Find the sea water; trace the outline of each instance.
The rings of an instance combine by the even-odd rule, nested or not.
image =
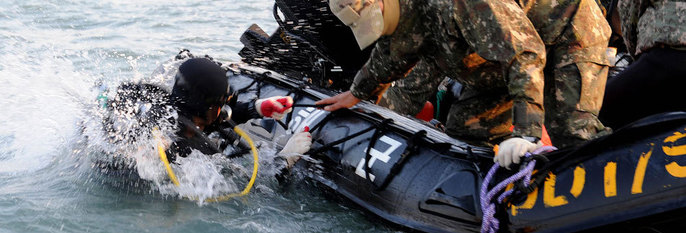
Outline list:
[[[253,23],[257,23],[269,33],[277,28],[271,13],[274,1],[265,0],[185,1],[133,0],[5,0],[0,2],[0,232],[388,232],[394,229],[347,203],[324,194],[314,183],[296,176],[287,187],[275,181],[272,166],[275,150],[268,145],[261,145],[261,168],[254,188],[249,195],[218,203],[206,203],[202,198],[241,191],[252,173],[250,157],[232,160],[195,154],[183,159],[182,165],[173,165],[182,185],[177,187],[170,183],[163,166],[155,152],[155,140],[142,140],[134,145],[114,145],[98,132],[101,117],[96,100],[103,90],[128,81],[148,81],[154,69],[184,48],[198,55],[208,54],[221,61],[240,61],[237,53],[242,47],[238,37]],[[129,176],[110,176],[95,164],[100,157],[123,156],[137,161],[131,167]]]

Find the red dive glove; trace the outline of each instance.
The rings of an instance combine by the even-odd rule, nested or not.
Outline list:
[[[264,117],[272,118],[277,120],[281,120],[286,114],[292,111],[293,99],[289,96],[276,96],[268,98],[256,100],[255,104],[255,108],[260,115]]]

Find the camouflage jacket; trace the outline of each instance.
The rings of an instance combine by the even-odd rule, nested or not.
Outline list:
[[[361,99],[367,99],[383,90],[385,84],[404,77],[419,60],[425,60],[440,68],[444,75],[437,75],[433,78],[448,76],[455,77],[464,85],[476,90],[484,90],[501,88],[508,92],[514,102],[513,113],[514,135],[519,136],[527,135],[540,137],[543,120],[543,69],[545,62],[545,46],[533,26],[517,3],[511,0],[400,0],[401,17],[394,34],[382,38],[378,41],[370,59],[357,74],[351,88],[352,94]]]
[[[618,5],[618,9],[621,21],[622,32],[628,51],[633,55],[637,55],[654,47],[663,45],[667,46],[680,47],[686,46],[686,3],[682,0],[619,0]]]

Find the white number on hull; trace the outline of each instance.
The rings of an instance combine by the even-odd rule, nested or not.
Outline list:
[[[378,140],[391,146],[384,151],[382,153],[374,148],[373,147],[369,153],[371,158],[368,164],[369,168],[372,168],[373,164],[378,160],[384,163],[388,163],[391,157],[390,156],[399,146],[400,148],[401,143],[392,138],[385,136],[383,136]],[[357,165],[355,173],[361,177],[366,178],[366,173],[364,169],[364,166],[366,159],[363,157]],[[375,177],[373,174],[369,174],[370,181],[374,181]],[[365,149],[365,154],[367,151]]]

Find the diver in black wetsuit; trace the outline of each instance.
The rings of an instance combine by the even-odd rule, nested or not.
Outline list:
[[[173,142],[168,150],[169,160],[174,161],[176,156],[186,157],[194,148],[205,154],[221,153],[220,148],[205,136],[215,131],[222,132],[226,135],[233,135],[230,131],[235,124],[240,124],[255,118],[267,117],[279,120],[290,111],[294,100],[288,96],[278,96],[265,99],[259,99],[247,102],[238,102],[233,98],[226,75],[226,71],[213,61],[205,58],[191,58],[181,64],[176,75],[173,89],[169,100],[177,111],[179,129],[177,133],[178,139]],[[279,154],[288,162],[289,167],[293,165],[300,155],[308,151],[311,144],[311,137],[309,132],[301,132],[294,135]],[[231,111],[222,111],[222,106],[229,106]]]
[[[102,103],[107,112],[104,117],[103,126],[111,142],[120,143],[130,143],[136,141],[139,136],[154,130],[156,126],[176,125],[178,128],[166,152],[169,161],[174,162],[177,157],[186,157],[195,149],[204,154],[222,153],[228,146],[233,146],[227,157],[231,157],[246,154],[250,150],[248,146],[238,141],[239,137],[233,130],[234,125],[256,118],[268,117],[279,120],[292,110],[293,99],[287,96],[280,96],[243,102],[237,101],[232,95],[225,70],[218,64],[208,58],[190,58],[181,64],[176,73],[174,85],[171,93],[156,85],[141,83],[126,83],[119,86],[113,99]],[[300,132],[292,136],[278,155],[287,162],[287,167],[291,167],[311,146],[311,136],[309,132]],[[219,143],[215,140],[209,139],[208,134],[218,132],[224,143]]]

